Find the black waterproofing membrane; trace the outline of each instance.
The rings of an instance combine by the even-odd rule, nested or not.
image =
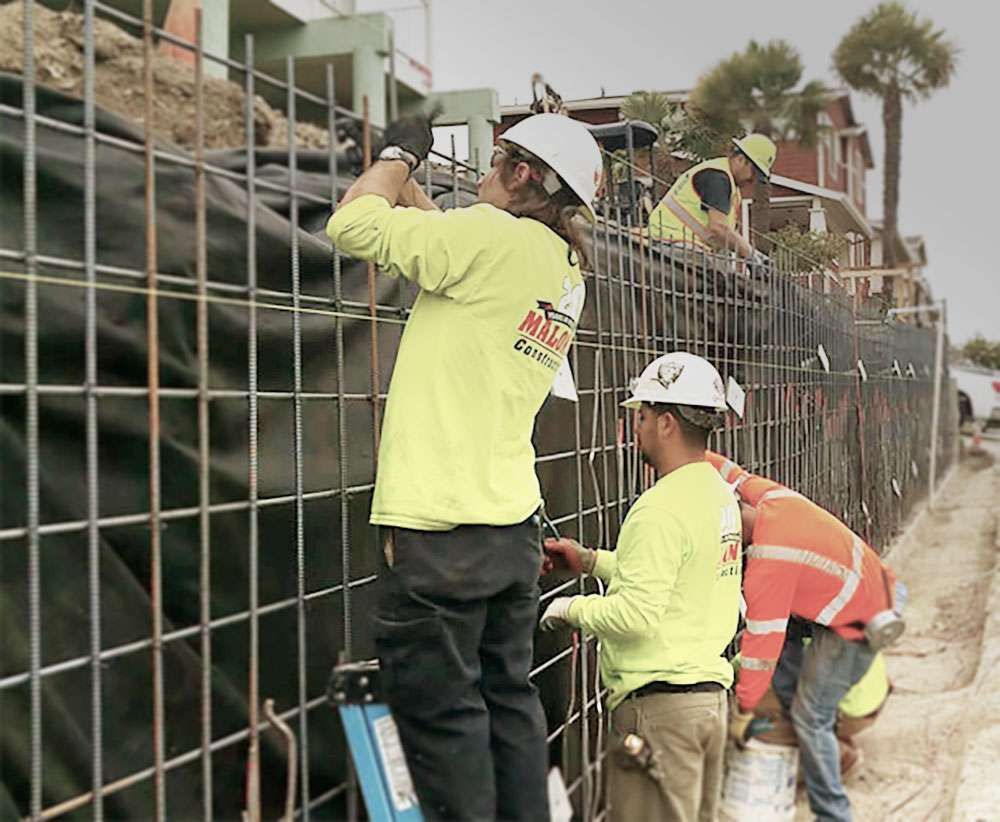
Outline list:
[[[344,556],[350,582],[374,574],[377,536],[367,523],[373,468],[370,344],[366,266],[342,259],[338,296],[331,247],[322,230],[330,214],[330,159],[325,152],[298,152],[295,177],[298,199],[297,228],[293,227],[288,152],[258,149],[255,158],[259,186],[252,202],[245,181],[207,174],[207,269],[214,300],[209,306],[211,504],[226,507],[211,514],[211,739],[222,740],[247,728],[249,506],[247,221],[254,207],[258,309],[259,499],[278,500],[259,509],[260,694],[284,710],[298,707],[300,674],[308,701],[323,697],[328,673],[344,646]],[[539,418],[535,437],[539,456],[564,454],[538,465],[548,510],[553,518],[584,511],[561,527],[591,544],[611,544],[639,484],[640,463],[622,443],[628,415],[618,407],[630,379],[656,354],[686,346],[715,360],[750,389],[754,413],[777,415],[788,389],[795,389],[794,411],[803,419],[824,408],[832,415],[856,395],[855,380],[824,381],[815,353],[822,342],[835,372],[850,372],[856,357],[852,312],[830,306],[828,298],[765,273],[750,278],[717,271],[698,260],[628,250],[629,239],[601,222],[593,232],[592,271],[574,359],[580,403],[549,399]],[[84,281],[84,137],[42,124],[37,127],[38,209],[38,344],[39,384],[76,389],[40,395],[40,523],[78,523],[40,538],[41,665],[77,659],[78,664],[42,679],[43,808],[91,790],[91,684],[87,512],[85,361],[86,296]],[[96,308],[98,386],[136,390],[98,397],[98,493],[100,518],[120,517],[99,530],[101,648],[123,650],[102,662],[102,725],[105,784],[153,767],[150,564],[149,489],[145,267],[144,156],[124,145],[99,142],[96,151],[96,262],[99,266]],[[191,157],[173,145],[157,145],[188,164],[157,160],[155,174],[161,409],[162,598],[166,760],[198,751],[202,738],[196,327],[195,282],[195,191]],[[0,818],[24,816],[30,791],[28,542],[22,533],[0,542],[0,678],[26,676],[0,691]],[[819,453],[807,476],[832,510],[858,508],[853,412],[820,450],[806,425],[771,438],[766,426],[723,439],[755,449],[760,465],[778,469],[787,455]],[[0,250],[0,267],[8,274],[24,273],[24,120],[4,114],[0,131]],[[26,522],[25,393],[14,388],[0,394],[0,529],[23,529]],[[331,790],[346,780],[344,740],[335,711],[322,703],[307,712],[310,796]],[[7,275],[0,279],[0,384],[24,385],[25,282]],[[244,805],[246,742],[219,744],[211,757],[215,818],[237,818]],[[379,275],[378,361],[384,393],[414,288]],[[317,396],[302,402],[302,536],[296,534],[293,409],[292,241],[304,312],[300,313],[302,389]],[[166,775],[168,817],[187,820],[201,815],[202,761],[195,752]],[[263,732],[262,791],[266,816],[278,816],[284,797],[285,753],[278,736]],[[104,797],[106,818],[148,818],[154,782],[148,777]],[[372,584],[352,589],[349,613],[354,658],[371,656]],[[565,720],[570,675],[567,663],[548,667],[537,679],[552,729]],[[39,87],[39,115],[82,127],[82,102]],[[96,131],[141,148],[142,130],[99,109]],[[885,337],[869,346],[869,372],[890,367],[900,340]],[[304,604],[307,654],[300,667],[297,639],[300,555],[305,591],[319,593]],[[240,175],[247,170],[245,151],[209,152],[207,162]],[[928,334],[908,337],[909,358],[919,369],[933,359]],[[21,109],[21,78],[0,74],[0,103]],[[453,177],[435,171],[431,191],[445,205],[451,204]],[[565,646],[565,635],[538,637],[539,665]],[[357,170],[342,156],[336,190],[341,194]],[[347,543],[342,539],[342,467],[349,492]],[[339,818],[342,795],[314,811],[317,818]],[[337,315],[343,324],[343,374],[338,376]],[[461,182],[459,203],[471,200],[471,184]],[[337,391],[347,396],[343,421],[338,414]],[[572,749],[579,756],[579,725],[574,725]],[[86,806],[66,818],[90,818]],[[301,738],[298,716],[289,721]]]

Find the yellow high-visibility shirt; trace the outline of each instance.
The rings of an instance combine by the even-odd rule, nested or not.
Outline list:
[[[511,525],[527,519],[542,503],[531,439],[534,421],[569,350],[586,294],[577,259],[565,241],[537,220],[516,217],[485,203],[441,212],[391,207],[383,197],[367,194],[338,209],[327,224],[327,234],[341,253],[377,264],[388,276],[404,276],[421,287],[401,340],[387,400],[370,522],[419,530],[446,530],[460,524]]]
[[[890,686],[884,656],[879,652],[874,658],[872,663],[865,675],[848,691],[838,705],[838,711],[849,718],[860,718],[868,716],[878,710],[884,703],[889,693]]]
[[[685,241],[701,245],[711,245],[709,226],[709,211],[704,207],[701,197],[694,184],[695,178],[701,171],[712,170],[724,173],[730,181],[730,206],[726,216],[727,225],[735,230],[740,216],[741,202],[740,190],[732,175],[728,157],[720,157],[699,163],[679,176],[668,192],[650,214],[648,224],[650,237],[676,242]]]
[[[609,692],[609,707],[614,708],[632,691],[654,681],[684,684],[712,681],[729,688],[734,676],[731,665],[722,655],[737,629],[742,567],[742,539],[740,511],[732,491],[708,462],[695,462],[668,473],[638,499],[626,517],[614,552],[598,551],[594,575],[610,583],[605,596],[593,595],[576,599],[570,607],[569,620],[602,639],[600,664],[603,681]]]

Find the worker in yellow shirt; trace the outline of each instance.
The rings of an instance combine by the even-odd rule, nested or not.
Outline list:
[[[737,230],[741,209],[740,187],[753,181],[755,174],[769,180],[777,152],[774,141],[762,134],[755,133],[734,141],[730,155],[701,162],[679,176],[668,192],[650,214],[648,226],[651,237],[674,242],[688,242],[718,250],[734,250],[743,258],[752,257],[753,249]]]
[[[837,705],[836,723],[834,729],[839,747],[841,777],[845,776],[860,760],[861,755],[854,740],[855,736],[870,727],[878,718],[892,690],[883,654],[877,652],[868,670],[850,689]],[[786,643],[773,680],[773,686],[754,709],[754,716],[768,721],[760,727],[761,733],[755,735],[760,741],[781,745],[798,746],[798,740],[795,730],[776,692],[795,692],[803,660],[803,646],[811,640],[799,636],[799,630],[789,630],[790,638]],[[739,677],[739,655],[733,663]]]
[[[591,550],[570,539],[546,540],[545,548],[555,567],[593,575],[609,583],[607,595],[560,597],[551,602],[540,621],[544,629],[567,625],[583,628],[601,639],[601,673],[612,715],[609,763],[609,818],[617,822],[714,820],[720,797],[727,724],[726,690],[733,681],[733,669],[723,654],[736,632],[739,610],[742,541],[740,511],[731,488],[704,458],[708,434],[719,425],[726,405],[721,377],[710,363],[690,353],[674,352],[654,360],[634,383],[626,407],[639,409],[638,442],[644,459],[656,469],[660,479],[638,499],[624,520],[615,551]]]
[[[592,202],[603,171],[600,150],[585,125],[556,114],[530,116],[504,133],[496,147],[491,168],[480,183],[478,204],[446,211],[396,206],[401,195],[420,207],[410,176],[428,154],[433,139],[427,118],[412,118],[389,125],[378,161],[349,188],[327,226],[327,234],[342,253],[376,263],[386,275],[406,277],[421,287],[402,337],[388,395],[371,516],[385,536],[374,627],[385,698],[393,712],[425,820],[548,820],[546,725],[538,694],[529,681],[541,564],[540,493],[531,438],[535,418],[567,354],[585,300],[573,219],[579,213],[593,220]]]

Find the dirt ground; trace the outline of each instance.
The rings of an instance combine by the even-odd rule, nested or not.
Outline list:
[[[946,482],[933,512],[923,511],[888,552],[888,561],[910,590],[906,613],[907,633],[886,655],[894,690],[877,724],[857,738],[864,759],[845,780],[858,822],[880,822],[884,820],[980,822],[1000,819],[1000,701],[1000,592],[998,524],[1000,517],[1000,461],[1000,439],[984,440],[985,455],[967,455]],[[795,822],[812,819],[805,797],[801,794]]]
[[[142,127],[145,117],[143,44],[138,32],[129,33],[106,19],[95,19],[95,92],[97,105]],[[41,85],[81,98],[83,94],[84,46],[82,14],[70,10],[58,12],[36,3],[34,11],[36,81]],[[195,88],[193,67],[156,52],[153,61],[154,130],[158,137],[189,149],[194,148]],[[204,89],[206,149],[245,147],[244,96],[242,84],[206,75]],[[0,6],[0,71],[23,73],[23,3],[19,0]],[[288,120],[258,96],[254,102],[254,138],[257,146],[287,146]],[[309,123],[297,123],[296,144],[302,148],[325,148],[328,144],[328,132]]]

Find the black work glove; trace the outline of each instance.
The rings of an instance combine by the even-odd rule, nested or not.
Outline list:
[[[426,159],[433,144],[433,136],[431,128],[432,121],[440,112],[441,108],[437,107],[429,113],[406,116],[398,119],[389,124],[386,128],[383,135],[383,147],[397,146],[417,157],[418,161],[422,163]]]

